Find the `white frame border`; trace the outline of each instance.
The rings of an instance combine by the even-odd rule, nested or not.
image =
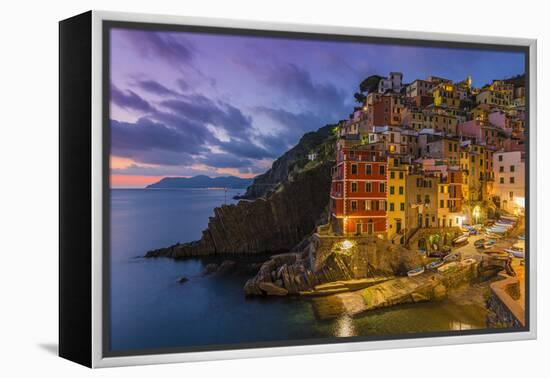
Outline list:
[[[92,262],[92,367],[108,367],[245,358],[386,349],[393,348],[416,347],[536,339],[537,292],[536,287],[537,233],[537,134],[536,115],[537,41],[533,39],[513,38],[390,30],[316,25],[262,22],[209,18],[97,11],[92,11]],[[102,186],[102,145],[103,141],[102,130],[102,24],[103,20],[167,24],[175,24],[275,31],[281,31],[391,38],[400,38],[455,42],[525,46],[529,48],[529,128],[529,176],[530,235],[529,240],[530,251],[529,274],[529,319],[530,331],[524,332],[438,337],[428,337],[424,338],[308,345],[179,353],[113,357],[103,357],[102,350],[103,343],[102,304],[102,218]]]

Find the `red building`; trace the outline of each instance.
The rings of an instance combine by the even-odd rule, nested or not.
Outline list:
[[[335,230],[348,235],[386,233],[387,208],[387,161],[380,151],[367,150],[364,146],[348,146],[344,145],[339,148],[333,174],[331,192],[331,214]]]

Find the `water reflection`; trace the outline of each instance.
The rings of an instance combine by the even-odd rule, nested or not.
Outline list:
[[[354,323],[353,319],[349,316],[346,315],[341,317],[337,319],[335,326],[335,336],[340,337],[346,337],[357,336]]]

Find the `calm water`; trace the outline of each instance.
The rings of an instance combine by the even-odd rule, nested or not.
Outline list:
[[[216,259],[175,261],[163,258],[155,259],[140,258],[147,250],[198,239],[206,227],[213,208],[224,203],[234,203],[232,196],[243,190],[228,191],[226,197],[223,190],[192,189],[164,190],[112,189],[111,316],[111,350],[122,350],[201,346],[341,336],[362,336],[395,333],[441,331],[485,327],[485,313],[475,306],[460,306],[450,303],[425,304],[401,307],[373,313],[358,319],[343,318],[332,321],[319,322],[315,318],[309,301],[295,298],[245,299],[242,286],[251,275],[243,274],[201,276],[205,264]],[[182,285],[176,281],[183,276],[189,277],[189,281]]]

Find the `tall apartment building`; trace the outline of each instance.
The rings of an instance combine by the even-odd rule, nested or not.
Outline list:
[[[513,213],[522,214],[525,207],[525,153],[521,151],[511,151],[509,152],[495,152],[493,155],[493,165],[495,174],[494,191],[494,195],[500,203],[501,209]]]

